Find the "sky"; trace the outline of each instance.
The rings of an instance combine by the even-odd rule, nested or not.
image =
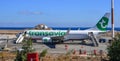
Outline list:
[[[106,12],[111,12],[111,0],[0,0],[0,27],[33,27],[37,25],[38,24],[45,24],[50,27],[90,27],[95,26],[95,25]],[[120,27],[120,0],[115,0],[115,6],[114,4],[115,9],[114,13],[115,17],[115,27]],[[109,23],[108,27],[111,27],[111,17]]]

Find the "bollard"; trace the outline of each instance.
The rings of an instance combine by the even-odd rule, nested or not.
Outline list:
[[[65,44],[65,50],[68,50],[68,46],[69,45]]]
[[[100,55],[103,55],[103,50],[101,50],[99,51]]]
[[[86,50],[84,50],[84,54],[86,54]]]
[[[82,54],[81,48],[79,51],[79,54]]]
[[[98,54],[97,53],[96,49],[95,51],[94,49],[94,55]]]

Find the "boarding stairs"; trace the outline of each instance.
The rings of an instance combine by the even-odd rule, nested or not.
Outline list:
[[[97,46],[98,48],[99,44],[97,37],[92,33],[94,32],[90,32],[88,33],[90,38],[90,39],[93,43],[96,48]]]
[[[24,33],[20,34],[16,41],[16,43],[21,43],[22,42],[24,38],[24,34],[22,34]]]

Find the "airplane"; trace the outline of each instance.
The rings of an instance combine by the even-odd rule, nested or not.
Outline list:
[[[98,22],[95,26],[85,30],[26,30],[22,33],[21,34],[18,38],[17,37],[16,43],[21,43],[22,42],[24,38],[31,38],[35,40],[38,39],[42,40],[42,41],[47,43],[48,42],[63,42],[67,40],[80,40],[89,39],[90,38],[89,33],[91,32],[96,35],[100,33],[102,33],[106,32],[106,28],[108,24],[109,20],[110,13],[105,13],[105,14]]]

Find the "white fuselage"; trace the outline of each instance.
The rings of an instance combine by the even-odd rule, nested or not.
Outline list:
[[[98,34],[98,33],[103,31],[93,30],[69,30],[71,31],[63,30],[27,30],[26,33],[26,37],[30,37],[34,39],[42,39],[44,37],[54,37],[65,36],[63,37],[67,40],[72,39],[85,39],[89,38],[88,34],[89,32],[93,32],[93,34]]]

